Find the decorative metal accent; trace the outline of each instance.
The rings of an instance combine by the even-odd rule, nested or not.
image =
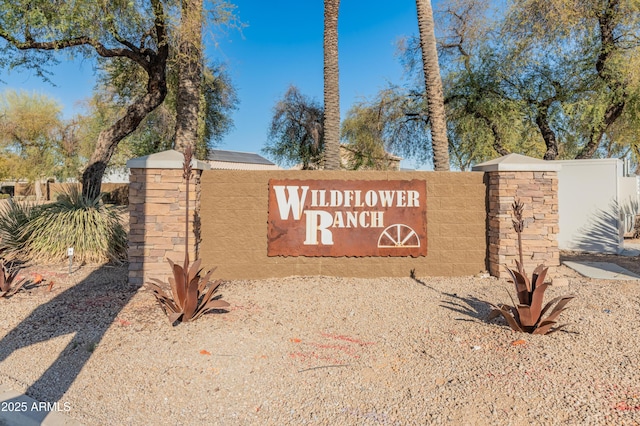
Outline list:
[[[218,298],[215,293],[222,281],[218,279],[207,288],[212,274],[216,268],[209,271],[204,278],[200,276],[202,269],[200,269],[201,259],[197,260],[189,267],[189,259],[188,231],[189,221],[189,184],[192,172],[191,162],[192,158],[192,150],[189,145],[184,154],[183,176],[186,181],[185,259],[183,266],[178,265],[167,259],[174,275],[168,279],[171,287],[171,294],[166,294],[162,288],[166,284],[157,279],[151,279],[152,283],[147,283],[163,311],[168,317],[172,325],[178,321],[185,322],[195,320],[204,314],[215,309],[223,309],[231,305],[227,302]]]
[[[22,289],[28,281],[24,278],[14,283],[16,279],[19,269],[13,267],[13,265],[7,268],[4,261],[0,261],[0,297],[4,297],[8,298],[12,296]]]
[[[511,277],[515,287],[518,301],[517,305],[512,298],[513,306],[502,304],[495,305],[491,304],[492,309],[487,319],[491,320],[502,315],[512,329],[516,331],[537,334],[548,334],[563,328],[566,324],[558,325],[556,320],[565,309],[567,304],[576,296],[571,295],[556,297],[542,307],[545,292],[550,284],[544,282],[548,269],[542,264],[537,266],[533,271],[531,280],[527,277],[523,263],[522,243],[521,234],[526,225],[523,216],[524,204],[517,200],[512,204],[513,225],[518,237],[518,253],[520,261],[516,260],[517,270],[513,270],[505,266]],[[555,305],[547,317],[542,318],[555,303]]]

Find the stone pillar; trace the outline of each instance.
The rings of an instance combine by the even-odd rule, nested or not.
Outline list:
[[[129,280],[131,284],[142,285],[153,277],[165,282],[172,273],[167,258],[180,265],[184,262],[185,252],[186,192],[186,183],[183,177],[183,154],[176,151],[167,151],[130,160],[126,164],[130,169],[129,200],[130,227],[129,234]],[[202,170],[210,168],[208,164],[193,159],[192,165],[193,169],[189,193],[189,255],[191,263],[197,258],[199,244],[200,180]]]
[[[522,233],[522,246],[525,271],[530,275],[536,265],[543,264],[549,267],[551,273],[559,264],[558,235],[559,231],[558,196],[558,180],[557,171],[561,168],[560,164],[536,159],[516,154],[511,154],[501,158],[475,166],[473,171],[484,171],[487,188],[487,221],[488,263],[489,271],[493,276],[500,277],[508,276],[505,267],[515,269],[518,257],[517,236],[513,226],[512,205],[516,199],[524,203],[524,213],[525,227]]]

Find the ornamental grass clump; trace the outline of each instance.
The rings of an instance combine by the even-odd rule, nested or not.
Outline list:
[[[516,260],[517,270],[513,270],[505,266],[515,286],[518,299],[518,305],[512,300],[513,306],[501,304],[496,305],[490,304],[493,309],[489,315],[489,320],[502,315],[512,329],[516,331],[542,335],[556,332],[567,324],[558,325],[557,320],[560,314],[565,310],[567,304],[576,296],[560,296],[553,299],[542,307],[544,294],[549,284],[544,282],[548,269],[542,264],[535,268],[530,280],[524,269],[521,234],[525,226],[523,216],[524,204],[517,200],[512,205],[514,230],[517,232],[519,261]],[[551,310],[548,315],[544,317],[549,310]]]
[[[92,199],[83,196],[78,186],[68,186],[55,202],[39,207],[36,215],[24,227],[23,231],[26,236],[23,246],[22,251],[27,259],[46,261],[63,261],[67,258],[68,248],[74,248],[74,257],[77,262],[99,263],[104,262],[120,262],[126,260],[127,237],[126,232],[120,220],[118,209],[112,206],[105,205],[99,197]]]
[[[186,181],[185,245],[185,257],[183,267],[167,259],[174,275],[168,279],[172,291],[168,294],[162,289],[167,285],[159,279],[153,279],[147,285],[153,293],[157,301],[171,323],[192,321],[213,310],[227,308],[230,304],[215,295],[216,291],[221,283],[221,280],[217,280],[210,284],[210,278],[215,269],[211,270],[201,279],[201,259],[196,260],[190,267],[188,238],[189,232],[189,187],[192,171],[192,149],[188,146],[184,154],[183,177]]]
[[[29,236],[29,232],[25,232],[26,225],[37,216],[39,209],[28,203],[18,203],[10,199],[0,205],[0,252],[6,260],[11,260],[20,257],[22,251]]]

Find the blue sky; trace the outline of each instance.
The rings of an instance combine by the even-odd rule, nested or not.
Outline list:
[[[207,39],[207,56],[226,63],[240,100],[238,109],[233,115],[235,127],[217,148],[259,153],[265,143],[273,107],[291,84],[295,85],[306,95],[323,101],[323,63],[322,59],[323,1],[279,1],[231,0],[241,21],[247,25],[241,32],[232,29]],[[356,2],[351,0],[342,0],[340,9],[339,34],[341,117],[345,115],[351,105],[362,98],[372,97],[390,82],[400,82],[403,70],[396,56],[396,43],[400,37],[417,34],[417,21],[414,0]],[[40,81],[38,77],[25,70],[0,73],[0,79],[8,84],[0,84],[0,91],[11,89],[36,90],[47,94],[63,104],[66,118],[81,110],[80,101],[89,97],[95,81],[92,65],[89,61],[63,62],[52,70],[55,87]]]

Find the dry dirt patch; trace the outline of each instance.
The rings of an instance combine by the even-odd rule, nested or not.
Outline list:
[[[67,415],[88,425],[209,424],[413,424],[436,423],[461,424],[637,424],[640,420],[640,355],[639,340],[640,291],[638,282],[590,281],[561,266],[559,273],[569,278],[569,286],[549,289],[547,298],[574,292],[578,296],[563,315],[567,328],[549,336],[526,336],[511,331],[503,322],[486,323],[489,302],[508,302],[511,285],[504,280],[477,277],[346,279],[327,277],[292,277],[284,279],[226,282],[219,292],[232,306],[227,313],[207,315],[197,322],[171,327],[147,290],[128,285],[126,267],[83,267],[68,277],[65,266],[30,266],[23,274],[41,273],[46,280],[40,285],[0,303],[0,382],[40,400],[67,402],[71,408]]]

